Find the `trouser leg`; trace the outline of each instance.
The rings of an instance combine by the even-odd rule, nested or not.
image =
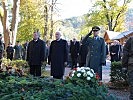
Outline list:
[[[35,72],[36,76],[41,76],[41,65],[36,65],[35,68]]]
[[[34,76],[35,76],[35,66],[34,65],[30,65],[30,74]]]
[[[72,65],[71,67],[73,70],[74,66],[74,58],[70,58],[72,59]]]
[[[77,58],[74,58],[74,66],[76,69],[77,65]]]
[[[99,66],[98,74],[99,74],[100,79],[98,80],[102,80],[102,66]]]
[[[130,92],[130,97],[129,95],[130,100],[133,100],[133,70],[131,71],[129,71],[128,74],[128,80]]]
[[[53,76],[53,78],[58,79],[63,79],[63,76]]]

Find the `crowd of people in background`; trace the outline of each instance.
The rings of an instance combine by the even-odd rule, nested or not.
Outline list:
[[[116,61],[121,61],[121,60],[123,53],[123,49],[124,43],[122,46],[118,40],[114,40],[110,43],[105,43],[104,39],[98,36],[100,28],[96,26],[94,26],[90,32],[90,33],[85,36],[82,40],[78,41],[74,36],[73,40],[68,41],[61,39],[61,34],[60,32],[56,32],[55,35],[55,40],[51,42],[49,41],[44,42],[44,47],[45,49],[43,53],[41,55],[42,50],[38,51],[42,44],[39,45],[36,41],[40,41],[40,34],[39,30],[33,33],[33,40],[31,41],[27,41],[24,43],[22,45],[20,41],[16,41],[16,44],[13,46],[10,42],[7,47],[4,47],[4,45],[2,42],[2,40],[0,40],[0,59],[2,59],[2,54],[4,51],[5,49],[7,59],[14,60],[12,59],[17,60],[21,59],[23,60],[27,60],[30,66],[32,66],[32,68],[35,69],[32,63],[39,60],[40,62],[40,58],[39,55],[42,56],[43,54],[43,58],[39,64],[35,64],[35,66],[41,66],[43,61],[44,61],[48,64],[51,65],[51,75],[55,77],[56,78],[62,78],[64,71],[64,66],[70,67],[72,69],[79,67],[86,66],[90,67],[93,66],[92,68],[95,72],[99,73],[100,77],[102,77],[102,69],[97,69],[99,68],[103,68],[98,66],[101,66],[106,65],[106,59],[110,60],[112,62]],[[41,73],[39,70],[39,74],[34,70],[36,72],[32,72],[31,70],[31,74],[37,76],[35,75],[36,73],[38,77],[39,75],[40,77]],[[2,39],[2,35],[0,33],[0,39]],[[93,37],[91,39],[90,37],[93,33]],[[34,61],[32,60],[36,58],[38,58]],[[39,52],[37,55],[36,52]],[[56,75],[55,73],[59,73]],[[34,48],[37,47],[36,49]],[[59,74],[60,72],[60,75],[58,75]],[[30,58],[30,62],[29,60]]]
[[[84,40],[78,41],[74,36],[73,40],[67,41],[68,48],[68,55],[67,66],[71,68],[71,69],[76,68],[79,66],[91,66],[89,65],[86,65],[86,59],[89,54],[88,53],[89,48],[91,48],[91,50],[89,51],[93,56],[96,55],[96,57],[101,54],[97,54],[100,48],[97,47],[97,44],[88,44],[92,42],[89,42],[87,43],[88,40],[82,39]],[[21,60],[26,60],[27,56],[27,50],[29,42],[29,41],[24,42],[26,43],[21,44],[20,41],[16,41],[16,43],[14,47],[10,42],[6,48],[5,48],[3,44],[0,48],[0,52],[4,52],[4,48],[6,52],[6,55],[7,59],[13,60],[23,59]],[[105,43],[105,49],[106,56],[105,58],[110,60],[112,62],[116,61],[116,62],[121,60],[122,56],[123,46],[125,45],[119,44],[121,43],[117,40],[114,40],[110,43]],[[51,60],[50,56],[48,56],[52,54],[50,52],[51,43],[53,43],[54,42],[46,41],[45,48],[45,57],[44,61],[48,64],[50,64]],[[94,32],[94,34],[101,29],[98,27],[93,27],[91,32]],[[100,42],[89,40],[95,43],[102,43]],[[90,60],[93,64],[93,62],[92,58],[91,56],[91,60],[90,59],[89,64],[91,63]],[[96,35],[98,39],[98,40],[102,41],[101,40],[98,36],[98,34]],[[62,52],[57,53],[59,58],[61,55],[59,54]],[[88,48],[89,45],[94,47],[94,49],[91,47]],[[88,39],[89,36],[84,37],[87,39]],[[40,34],[38,30],[36,33],[38,33]],[[62,48],[59,48],[59,50],[62,50]],[[90,65],[92,66],[93,66],[97,65],[94,63],[95,65]],[[105,66],[105,62],[101,62],[104,63]],[[60,31],[59,33],[61,34]],[[90,35],[93,33],[89,34]],[[104,48],[102,48],[103,49],[104,51]],[[2,59],[2,54],[1,57]],[[96,49],[95,47],[96,45]],[[99,59],[101,59],[100,57]],[[2,35],[1,36],[2,38]],[[96,53],[93,53],[94,52]]]
[[[108,43],[105,42],[104,39],[98,36],[100,29],[98,26],[94,26],[90,32],[83,38],[79,41],[74,37],[73,40],[67,41],[61,38],[61,32],[56,32],[55,34],[55,38],[52,42],[48,41],[44,42],[46,41],[40,39],[40,34],[39,30],[33,32],[33,40],[24,42],[22,45],[20,41],[16,41],[16,44],[13,46],[10,42],[6,48],[4,44],[2,41],[2,36],[0,33],[0,65],[1,65],[4,52],[6,52],[6,55],[7,59],[14,60],[26,60],[28,63],[30,67],[30,74],[34,76],[41,76],[41,67],[44,61],[45,62],[51,66],[51,76],[53,76],[53,78],[59,79],[63,79],[63,76],[65,71],[65,67],[70,67],[72,70],[77,68],[78,67],[89,67],[94,70],[95,73],[99,75],[99,80],[102,80],[102,66],[106,66],[106,60],[110,60],[112,62],[110,63],[115,62],[122,61],[122,66],[128,68],[129,84],[130,86],[131,84],[131,89],[130,94],[131,92],[130,98],[133,98],[132,76],[133,74],[132,68],[133,64],[133,45],[132,47],[133,38],[130,38],[122,44],[117,40],[113,40],[112,42]]]

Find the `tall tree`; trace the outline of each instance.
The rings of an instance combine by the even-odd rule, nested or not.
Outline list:
[[[11,27],[12,35],[10,36],[13,36],[9,38],[11,38],[11,43],[15,44],[16,41],[17,31],[19,20],[19,12],[20,4],[20,0],[13,0],[13,4],[12,13],[12,20]]]
[[[4,38],[4,40],[5,46],[6,48],[9,43],[13,43],[14,46],[16,39],[17,28],[18,22],[19,7],[20,0],[10,0],[10,2],[7,0],[2,0],[2,4],[4,11],[4,13],[2,19],[3,30]],[[11,3],[12,1],[13,3],[13,4]],[[10,16],[11,18],[11,19],[9,18]]]
[[[4,11],[4,14],[2,19],[4,19],[2,21],[3,27],[4,41],[6,48],[7,46],[10,41],[10,35],[9,37],[10,33],[9,27],[8,23],[9,25],[8,20],[8,15],[7,11],[8,13],[7,8],[7,4],[6,0],[2,2],[3,7]]]
[[[106,27],[106,29],[110,30],[111,31],[121,31],[123,27],[119,27],[122,26],[123,26],[124,18],[125,14],[127,10],[127,5],[132,1],[130,0],[120,0],[120,3],[119,0],[97,0],[94,6],[87,15],[86,17],[87,21],[87,26],[92,26],[97,24],[98,25]]]
[[[44,27],[43,24],[44,26],[44,17],[39,5],[40,4],[41,6],[42,2],[39,1],[37,2],[33,0],[34,1],[30,0],[22,0],[20,8],[20,12],[21,20],[19,24],[17,38],[18,39],[22,41],[31,40],[32,38],[32,33],[37,29],[39,29],[42,34],[42,31]]]
[[[51,3],[51,16],[50,21],[51,19],[51,24],[50,37],[52,40],[53,32],[53,25],[54,27],[53,17],[54,13],[53,15],[54,11],[54,6],[56,6],[56,4],[57,0],[52,0]]]

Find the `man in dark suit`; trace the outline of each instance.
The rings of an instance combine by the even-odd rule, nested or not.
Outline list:
[[[42,62],[44,62],[45,56],[45,42],[43,40],[39,39],[40,35],[38,32],[34,32],[33,36],[33,40],[29,42],[27,49],[27,59],[25,60],[27,60],[30,67],[30,74],[36,76],[41,76],[41,70]]]
[[[72,69],[77,67],[77,59],[78,61],[77,57],[78,59],[80,45],[78,41],[77,42],[75,38],[73,38],[73,40],[70,44],[70,51],[72,62]]]
[[[13,57],[14,49],[11,43],[9,43],[6,49],[7,57],[8,60],[9,58],[12,62]]]
[[[85,65],[86,63],[86,57],[88,52],[88,48],[87,45],[80,44],[82,45],[80,45],[79,56],[80,57],[79,64],[80,67],[87,66]]]
[[[68,57],[68,44],[66,40],[61,39],[61,34],[60,32],[56,32],[55,34],[56,40],[52,41],[50,46],[49,59],[49,63],[51,63],[51,76],[53,76],[53,78],[59,79],[63,79],[64,72],[65,70],[65,66],[67,65]]]

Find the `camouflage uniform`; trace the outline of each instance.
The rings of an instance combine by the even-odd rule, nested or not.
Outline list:
[[[127,68],[128,74],[128,79],[130,90],[130,99],[133,100],[133,37],[130,37],[127,41],[123,49],[122,65],[123,67]]]

